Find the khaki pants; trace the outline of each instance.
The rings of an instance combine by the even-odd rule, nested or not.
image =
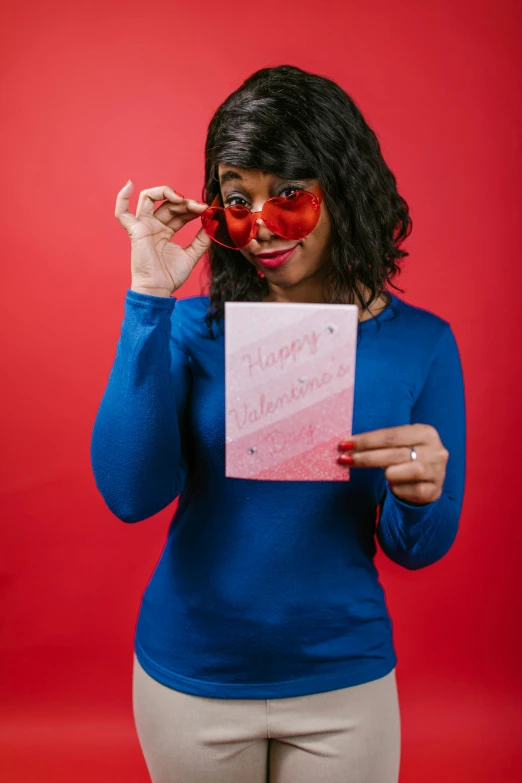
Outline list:
[[[135,725],[152,783],[307,783],[398,783],[401,736],[399,705],[395,669],[386,676],[363,684],[311,695],[276,699],[231,699],[202,697],[178,691],[161,684],[145,672],[134,655],[132,694]]]

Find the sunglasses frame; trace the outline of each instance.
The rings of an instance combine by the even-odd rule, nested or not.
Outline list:
[[[212,241],[228,249],[236,250],[240,250],[246,246],[257,234],[259,227],[257,221],[260,217],[264,220],[262,216],[265,211],[266,205],[272,203],[277,200],[281,200],[281,196],[274,196],[264,202],[262,209],[255,212],[250,211],[247,207],[243,207],[250,215],[251,227],[248,239],[241,247],[237,246],[233,247],[211,237]],[[312,204],[317,210],[323,201],[324,195],[321,187],[318,185],[308,190],[301,188],[295,188],[294,190],[299,193],[306,193],[312,196]],[[239,205],[231,205],[224,207],[222,203],[221,195],[219,192],[207,209],[202,213],[201,218],[205,216],[208,209],[221,209],[224,213],[227,209],[236,208]],[[296,237],[285,237],[280,234],[276,234],[283,238],[292,239]],[[268,229],[272,231],[269,225],[264,221]]]

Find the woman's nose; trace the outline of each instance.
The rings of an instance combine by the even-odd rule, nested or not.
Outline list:
[[[265,240],[269,240],[274,234],[266,226],[262,218],[257,218],[255,222],[253,237],[261,241]]]

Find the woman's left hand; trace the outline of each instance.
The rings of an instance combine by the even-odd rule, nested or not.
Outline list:
[[[399,498],[409,503],[423,505],[433,502],[441,496],[449,455],[449,451],[443,446],[437,430],[431,425],[417,423],[370,431],[353,435],[338,444],[342,452],[337,461],[349,467],[379,467],[385,469],[385,476],[394,494]],[[411,448],[415,449],[418,458],[411,460]]]

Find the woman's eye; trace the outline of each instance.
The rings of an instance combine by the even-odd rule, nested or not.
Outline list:
[[[245,199],[239,196],[230,196],[225,199],[225,207],[232,206],[246,206],[247,203]]]
[[[296,194],[302,190],[302,188],[290,187],[286,187],[277,195],[287,198],[291,197]]]

